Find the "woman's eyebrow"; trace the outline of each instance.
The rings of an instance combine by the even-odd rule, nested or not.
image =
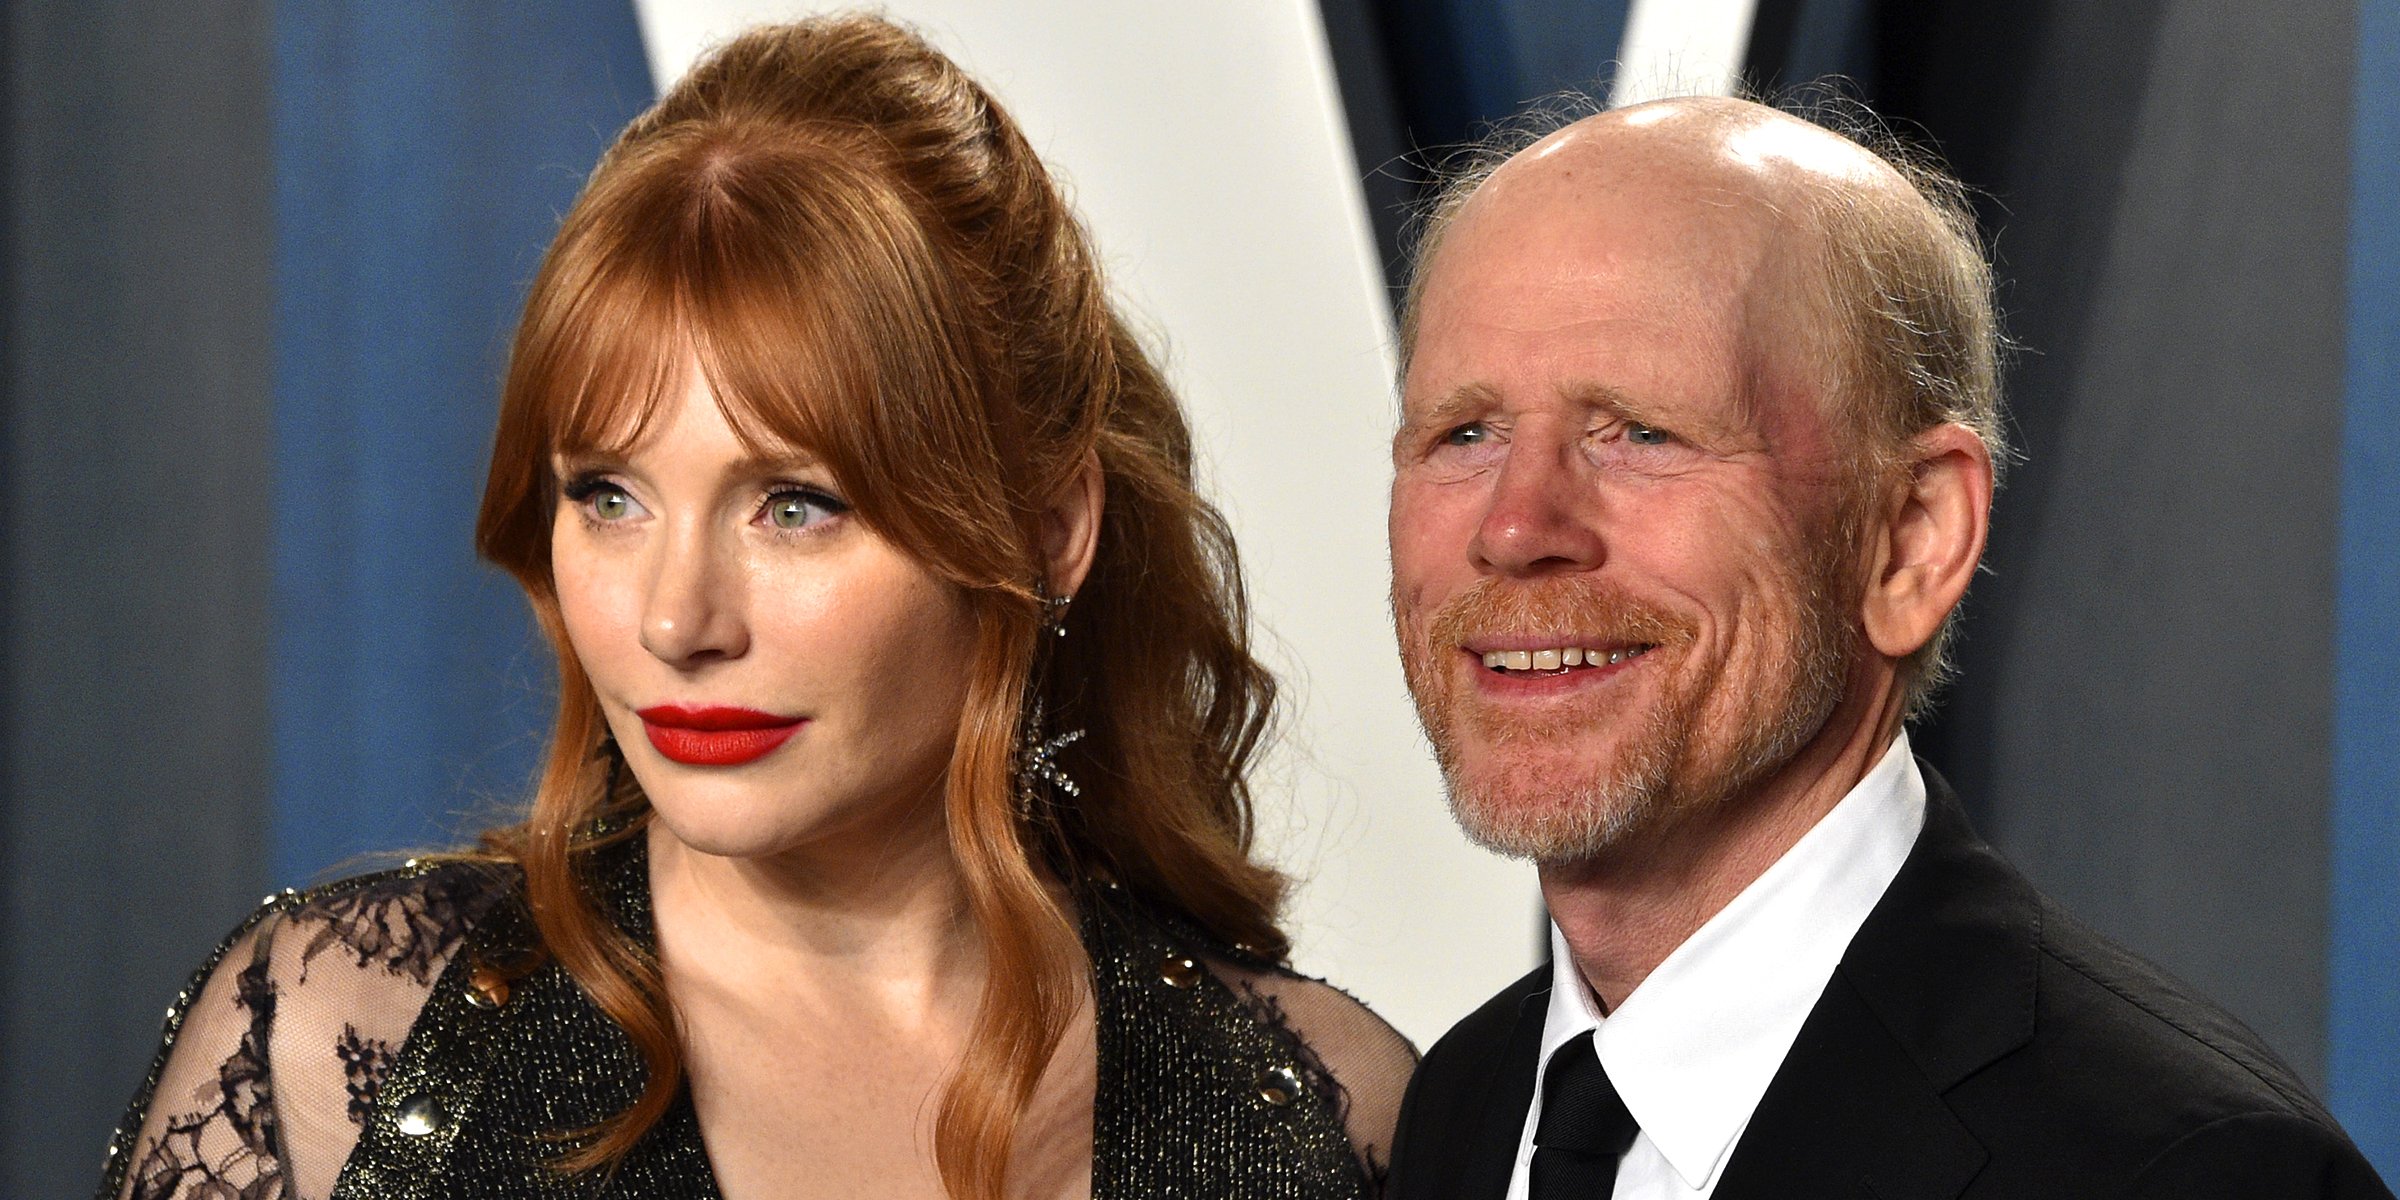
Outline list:
[[[795,447],[771,451],[751,451],[729,465],[727,473],[749,477],[798,472],[822,472],[829,469],[824,458],[806,450]]]

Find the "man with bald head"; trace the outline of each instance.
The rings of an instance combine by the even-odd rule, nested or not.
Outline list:
[[[1944,637],[1982,554],[2002,445],[1990,272],[1954,183],[1810,123],[1745,101],[1669,101],[1588,117],[1456,182],[1434,208],[1404,322],[1405,374],[1390,515],[1394,608],[1408,680],[1463,828],[1485,846],[1535,862],[1552,919],[1553,960],[1468,1017],[1425,1056],[1402,1119],[1390,1194],[1399,1200],[1736,1197],[2390,1196],[2339,1128],[2284,1064],[2224,1012],[2067,918],[1974,836],[1944,784],[1910,757],[1904,724],[1945,678]]]

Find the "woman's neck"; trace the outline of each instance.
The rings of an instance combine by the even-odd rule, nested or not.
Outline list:
[[[675,1007],[692,1101],[721,1190],[728,1196],[883,1196],[932,1199],[943,1194],[933,1150],[938,1097],[968,1048],[988,968],[936,802],[928,802],[922,819],[849,830],[769,858],[704,854],[681,841],[659,820],[648,830],[653,911],[666,990]]]
[[[979,995],[984,961],[936,801],[917,818],[827,839],[774,856],[734,858],[708,854],[685,845],[660,821],[648,829],[652,901],[661,958],[679,1002],[703,992],[721,1001],[833,1006],[858,1012],[860,1006],[905,1023],[928,1020],[948,1024]]]

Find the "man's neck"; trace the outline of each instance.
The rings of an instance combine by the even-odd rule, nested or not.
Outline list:
[[[1766,780],[1725,802],[1625,841],[1590,859],[1540,865],[1543,895],[1581,973],[1606,1011],[1613,1011],[1667,957],[1792,848],[1870,772],[1898,735],[1902,716],[1892,697],[1879,695],[1845,702],[1810,743]]]

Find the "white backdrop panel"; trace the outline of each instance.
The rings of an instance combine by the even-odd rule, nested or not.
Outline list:
[[[1076,0],[899,0],[882,10],[913,24],[997,92],[1068,187],[1096,240],[1122,307],[1147,325],[1194,417],[1213,494],[1234,524],[1249,574],[1264,654],[1287,682],[1286,732],[1259,781],[1268,852],[1303,882],[1291,911],[1298,966],[1351,989],[1422,1046],[1535,960],[1538,904],[1529,869],[1469,848],[1449,821],[1434,768],[1407,704],[1389,628],[1383,513],[1392,415],[1390,319],[1320,17],[1312,0],[1226,0],[1203,4]],[[665,87],[705,48],[749,24],[838,6],[757,0],[638,0],[653,75]]]
[[[1618,71],[1608,100],[1614,108],[1667,97],[1732,94],[1741,75],[1757,0],[1630,0]]]

